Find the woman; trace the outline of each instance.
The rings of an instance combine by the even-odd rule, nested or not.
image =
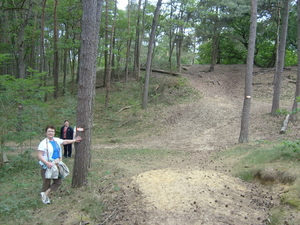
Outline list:
[[[41,195],[43,204],[50,204],[50,201],[49,196],[52,191],[57,191],[59,187],[60,187],[62,183],[62,180],[59,176],[58,179],[52,179],[53,181],[51,185],[51,179],[45,179],[45,174],[47,166],[49,168],[50,168],[55,164],[57,164],[57,162],[62,160],[62,155],[61,144],[65,145],[67,144],[71,144],[77,142],[79,142],[83,139],[79,136],[78,136],[73,140],[63,140],[59,138],[54,137],[55,133],[55,129],[53,125],[48,125],[45,130],[46,131],[46,135],[47,137],[42,141],[40,143],[38,147],[38,153],[39,163],[41,166],[41,174],[43,182],[42,190]]]

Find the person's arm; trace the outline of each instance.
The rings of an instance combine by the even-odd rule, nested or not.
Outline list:
[[[77,136],[75,139],[71,140],[63,140],[62,144],[64,145],[71,144],[76,142],[80,142],[82,140],[81,136]]]
[[[45,159],[43,156],[43,153],[45,152],[38,150],[38,159],[44,163],[47,167],[51,168],[53,165],[51,162],[49,162],[46,160]]]

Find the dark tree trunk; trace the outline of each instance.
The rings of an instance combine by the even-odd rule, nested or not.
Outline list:
[[[297,74],[296,87],[294,101],[292,109],[291,121],[294,122],[295,122],[297,118],[296,115],[297,115],[296,112],[299,108],[299,101],[300,99],[298,99],[300,96],[300,0],[298,0],[297,3],[297,19],[298,21],[297,40],[298,45],[297,49],[298,57]]]
[[[141,46],[140,27],[141,9],[141,0],[139,0],[138,3],[138,14],[136,28],[135,48],[134,53],[134,69],[133,73],[136,80],[139,81],[140,73],[140,60]]]
[[[83,0],[82,3],[83,7],[81,39],[81,43],[79,73],[78,95],[77,118],[76,125],[77,129],[76,134],[82,137],[84,139],[79,143],[75,145],[76,153],[74,163],[74,168],[72,180],[72,187],[77,188],[81,187],[87,182],[88,170],[91,165],[91,143],[93,119],[94,103],[96,76],[96,68],[98,52],[99,34],[102,2],[103,0]],[[82,130],[77,130],[82,128]]]
[[[55,0],[54,3],[54,54],[53,69],[54,87],[55,88],[54,93],[54,97],[55,99],[58,98],[59,84],[59,56],[57,44],[58,42],[58,33],[57,16],[57,12],[58,0]]]
[[[128,82],[129,76],[129,70],[130,54],[131,39],[130,34],[130,12],[131,14],[130,10],[131,6],[130,5],[130,0],[128,0],[128,8],[127,6],[128,15],[127,32],[127,47],[126,56],[125,73],[125,82]]]

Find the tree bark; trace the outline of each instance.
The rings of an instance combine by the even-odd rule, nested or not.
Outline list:
[[[108,13],[109,9],[109,0],[106,0],[105,3],[105,36],[104,43],[105,47],[104,54],[104,72],[103,83],[103,87],[105,87],[107,86],[107,82],[108,66],[109,61],[108,57],[108,40],[109,42],[108,34],[109,26],[108,22],[109,18],[107,17],[109,17]]]
[[[147,108],[148,95],[149,83],[151,70],[152,62],[153,51],[155,39],[155,34],[157,26],[158,20],[157,22],[158,18],[159,15],[162,2],[162,0],[158,0],[152,24],[152,28],[150,36],[148,51],[147,56],[147,65],[145,79],[143,95],[142,107],[143,109]]]
[[[140,73],[140,65],[141,41],[140,33],[141,26],[140,28],[141,10],[141,0],[139,0],[138,3],[138,13],[136,27],[135,47],[134,54],[134,69],[133,73],[136,80],[137,81],[139,81]]]
[[[290,114],[287,114],[287,115],[283,123],[283,125],[279,133],[282,134],[284,134],[288,126],[289,118],[290,118]]]
[[[25,11],[27,12],[23,14],[24,19],[23,22],[22,21],[19,28],[18,39],[18,48],[17,57],[18,73],[18,77],[23,79],[26,78],[26,74],[25,55],[25,29],[27,26],[31,16],[32,10],[32,0],[30,0],[28,3],[28,10]]]
[[[109,55],[108,72],[107,78],[106,93],[105,104],[105,108],[108,109],[109,103],[109,95],[110,89],[111,83],[110,85],[111,79],[112,66],[113,54],[113,48],[114,34],[116,21],[117,15],[117,4],[116,0],[115,1],[114,18],[113,27],[112,25],[111,31],[110,44]]]
[[[244,143],[248,142],[249,134],[250,112],[251,105],[252,91],[252,84],[253,64],[254,60],[255,42],[256,38],[257,18],[257,0],[251,0],[251,19],[250,28],[249,41],[247,57],[247,67],[245,79],[245,94],[243,108],[242,112],[241,127],[239,139],[239,143]]]
[[[298,19],[297,28],[297,49],[298,57],[297,70],[297,74],[296,87],[294,100],[292,108],[291,121],[291,122],[295,122],[297,120],[297,116],[296,112],[298,111],[299,107],[299,101],[300,99],[298,99],[300,96],[300,0],[297,0],[297,21]]]
[[[272,115],[274,116],[279,108],[280,96],[281,89],[283,76],[283,71],[285,56],[286,41],[287,37],[288,21],[290,4],[290,0],[285,0],[284,3],[283,19],[281,32],[280,39],[278,55],[277,59],[278,59],[276,66],[276,68],[274,80],[274,89],[272,105],[271,114]]]
[[[83,0],[82,3],[83,7],[82,24],[80,57],[78,94],[77,117],[76,123],[77,131],[76,134],[84,139],[79,143],[75,144],[76,153],[74,163],[74,168],[72,180],[72,187],[77,188],[81,187],[87,182],[88,170],[91,165],[91,143],[93,119],[94,103],[96,76],[96,67],[98,52],[99,35],[101,12],[102,4],[102,0]],[[81,132],[77,129],[82,128]]]
[[[58,98],[59,84],[59,57],[57,44],[58,42],[58,31],[57,16],[57,12],[58,0],[55,0],[54,3],[54,52],[53,67],[54,89],[54,97],[55,99]]]
[[[45,44],[44,40],[45,34],[44,36],[45,30],[45,12],[47,0],[43,0],[42,5],[41,25],[41,41],[40,52],[41,58],[40,56],[40,61],[39,66],[40,64],[40,70],[39,68],[40,73],[44,72],[46,70],[46,66],[45,49]],[[46,87],[47,83],[47,74],[45,73],[43,77],[43,86]],[[44,99],[45,103],[47,100],[47,94],[45,94]]]
[[[131,40],[130,33],[131,33],[130,28],[130,12],[131,14],[130,9],[131,7],[130,0],[128,0],[128,5],[127,10],[128,14],[127,31],[127,47],[126,56],[125,73],[125,82],[128,82],[129,76],[129,69],[130,53]]]
[[[213,32],[212,43],[211,50],[212,48],[211,54],[212,52],[211,60],[211,64],[209,70],[209,72],[213,72],[216,64],[217,62],[218,53],[219,47],[219,38],[220,34],[218,25],[219,21],[219,16],[218,11],[219,13],[219,9],[217,6],[216,10],[215,23],[213,24],[214,28]]]

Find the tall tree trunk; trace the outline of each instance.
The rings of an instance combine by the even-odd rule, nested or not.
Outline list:
[[[113,26],[112,26],[111,30],[110,45],[109,56],[108,73],[107,79],[106,92],[105,104],[105,108],[108,109],[109,103],[109,96],[111,77],[112,68],[113,52],[113,48],[114,34],[116,21],[117,15],[117,1],[115,0],[114,18]]]
[[[54,3],[54,52],[53,69],[54,87],[54,97],[55,99],[58,98],[59,84],[59,56],[57,42],[58,44],[58,31],[57,14],[58,0],[55,0]]]
[[[64,53],[63,60],[63,96],[66,93],[67,85],[66,83],[67,71],[68,58],[69,54],[68,55],[69,49],[67,47],[65,48],[64,49],[63,55]],[[65,40],[67,40],[69,36],[69,29],[67,24],[64,26],[66,27]]]
[[[135,47],[134,54],[134,68],[133,73],[136,80],[137,81],[139,81],[140,73],[140,56],[141,50],[140,52],[141,44],[140,29],[141,29],[140,25],[141,15],[141,0],[139,0],[138,3],[138,11],[136,27]]]
[[[128,82],[129,76],[129,68],[130,54],[131,38],[130,32],[131,34],[130,27],[130,12],[131,14],[130,9],[131,7],[130,0],[128,0],[128,5],[127,9],[128,15],[127,32],[127,48],[126,55],[125,72],[125,82]]]
[[[251,19],[250,28],[249,41],[247,59],[247,69],[245,79],[245,92],[243,108],[242,115],[241,123],[241,127],[239,139],[239,143],[244,143],[248,142],[249,130],[251,101],[252,95],[252,84],[253,64],[254,60],[255,42],[256,38],[257,18],[257,0],[251,0]]]
[[[174,34],[175,26],[173,26],[171,25],[169,29],[169,47],[168,56],[169,66],[170,74],[172,74],[173,67],[172,62],[172,58],[174,46]],[[173,2],[174,4],[173,0],[171,0],[170,3],[170,9],[171,7],[170,15],[170,19],[172,22],[173,18],[173,9],[174,11]]]
[[[209,72],[213,72],[214,70],[215,64],[216,66],[218,56],[219,42],[219,37],[220,35],[218,25],[219,17],[218,13],[219,9],[217,6],[216,11],[216,17],[215,21],[213,34],[212,41],[212,52],[211,57],[212,55],[211,64],[209,70]]]
[[[77,131],[77,135],[81,136],[84,139],[79,143],[75,145],[76,153],[74,163],[74,168],[72,180],[72,187],[77,188],[81,187],[87,182],[88,170],[91,165],[91,144],[93,120],[94,102],[95,91],[97,60],[98,53],[99,35],[101,14],[102,0],[82,0],[83,9],[82,20],[81,42],[79,74],[78,95],[77,118],[76,123]],[[77,130],[81,128],[83,130]]]
[[[180,74],[182,69],[181,63],[182,51],[182,50],[184,35],[184,28],[182,24],[179,29],[179,33],[177,43],[177,52],[176,56],[177,62],[177,67]]]
[[[274,82],[274,89],[272,107],[271,111],[271,115],[276,115],[276,111],[279,109],[280,95],[282,83],[283,76],[283,72],[285,56],[286,41],[287,37],[288,21],[290,4],[290,0],[285,0],[284,3],[283,19],[280,38],[279,48],[276,67]]]
[[[21,78],[25,78],[26,76],[25,56],[25,36],[24,38],[25,33],[25,29],[31,16],[32,10],[32,0],[30,0],[28,3],[28,8],[24,14],[24,18],[20,25],[19,29],[18,40],[18,50],[17,54],[18,62],[18,77]]]
[[[297,49],[298,57],[297,70],[297,74],[296,87],[294,100],[292,108],[291,122],[295,122],[297,118],[296,113],[296,112],[299,108],[299,101],[300,99],[298,99],[300,96],[300,0],[297,0],[297,23],[298,27],[297,32]]]
[[[68,53],[68,49],[66,48],[64,49],[63,64],[63,96],[66,92],[66,87],[67,89],[66,85],[67,69],[67,65]]]
[[[158,17],[159,15],[162,2],[162,0],[158,0],[156,8],[154,15],[150,37],[148,49],[147,58],[147,63],[145,79],[143,95],[142,107],[144,110],[147,106],[148,96],[149,83],[151,70],[152,64],[152,58],[154,45],[155,39],[155,34],[157,26],[158,21]]]
[[[104,41],[105,45],[104,56],[104,70],[103,83],[103,87],[106,87],[107,85],[108,65],[109,61],[108,46],[109,39],[108,37],[109,23],[108,25],[109,18],[108,14],[109,8],[109,0],[106,0],[105,3],[105,36]]]
[[[40,60],[41,60],[39,64],[40,66],[40,70],[39,68],[40,73],[44,72],[46,68],[45,50],[44,34],[45,32],[45,12],[47,0],[43,0],[42,5],[41,25],[41,37],[40,54],[41,55]],[[43,77],[43,86],[46,87],[47,83],[47,73],[45,73]],[[44,99],[45,103],[47,100],[47,94],[45,94]]]

